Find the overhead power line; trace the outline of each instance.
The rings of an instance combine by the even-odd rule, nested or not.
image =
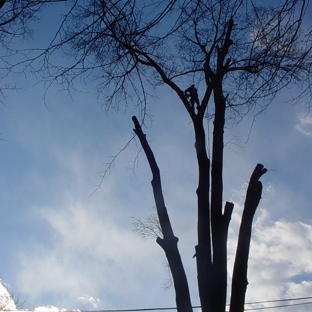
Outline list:
[[[152,311],[156,311],[175,310],[178,308],[174,307],[169,307],[159,308],[153,307],[155,308],[147,308],[125,309],[118,309],[96,310],[85,310],[82,312],[135,312]],[[297,303],[293,303],[278,305],[271,306],[259,307],[246,308],[245,311],[250,311],[280,308],[312,304],[312,300],[307,302]],[[274,303],[292,301],[307,300],[312,299],[312,296],[308,297],[300,297],[296,298],[280,299],[261,301],[250,302],[246,302],[245,305],[261,304],[270,303]],[[200,306],[193,306],[193,309],[199,309],[202,307]],[[227,306],[229,306],[228,303]]]
[[[69,312],[79,312],[77,311],[86,312],[133,312],[154,311],[177,310],[177,307],[168,307],[158,308],[155,307],[151,308],[144,308],[122,309],[114,309],[92,310],[81,310],[77,309],[73,310],[63,310]],[[312,301],[307,301],[305,302],[292,303],[286,304],[274,305],[262,307],[256,307],[246,308],[245,311],[252,311],[269,309],[282,308],[312,304]],[[307,297],[303,297],[283,299],[279,299],[262,301],[246,302],[245,305],[264,304],[284,302],[290,301],[311,300],[312,296]],[[23,312],[21,311],[30,312],[34,312],[36,309],[20,309],[13,312]],[[202,307],[198,305],[199,306],[193,306],[193,309],[199,309]],[[226,305],[229,306],[229,304]]]
[[[270,306],[254,308],[249,308],[243,310],[245,311],[249,311],[262,310],[278,308],[282,308],[296,306],[312,304],[312,301],[308,302],[300,303],[289,304],[279,305],[274,306]]]
[[[262,301],[249,302],[245,303],[245,305],[252,304],[257,304],[268,303],[281,302],[290,301],[305,300],[312,299],[312,296],[308,296],[310,297],[300,297],[294,298],[282,299],[278,299]]]
[[[307,302],[293,303],[280,305],[276,305],[270,306],[261,307],[247,308],[243,310],[247,311],[251,311],[268,309],[283,308],[295,306],[305,305],[312,304],[312,300]],[[312,299],[311,295],[310,297],[303,297],[284,299],[279,299],[273,300],[261,301],[255,302],[245,303],[245,305],[257,304],[272,303],[283,302],[292,301],[307,300]]]

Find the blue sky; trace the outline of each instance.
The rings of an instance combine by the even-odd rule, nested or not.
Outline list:
[[[99,104],[92,84],[83,87],[85,92],[75,93],[70,97],[56,87],[51,88],[44,104],[43,97],[44,89],[35,76],[28,75],[26,80],[24,76],[11,76],[7,82],[15,83],[24,89],[8,92],[4,105],[0,106],[1,159],[0,198],[1,205],[0,234],[2,241],[0,252],[0,277],[11,293],[22,299],[28,298],[24,307],[52,306],[69,309],[105,309],[174,306],[174,289],[164,290],[162,286],[168,278],[165,255],[159,246],[152,240],[145,241],[133,232],[132,217],[147,219],[154,204],[150,183],[151,175],[144,154],[140,154],[134,170],[133,163],[140,148],[134,140],[118,158],[98,190],[93,193],[101,179],[99,174],[133,135],[132,111],[107,114]],[[247,183],[255,165],[260,162],[270,169],[262,179],[264,187],[262,200],[256,215],[250,258],[247,301],[255,301],[310,296],[312,289],[312,231],[311,190],[312,118],[303,101],[294,106],[287,102],[293,90],[286,90],[279,95],[266,112],[258,116],[247,141],[253,116],[248,116],[238,127],[227,127],[224,174],[224,199],[236,203],[229,233],[229,269],[230,273],[241,210]],[[158,99],[149,103],[149,112],[153,117],[152,127],[144,129],[156,156],[161,171],[165,198],[175,233],[180,239],[179,245],[189,280],[194,305],[198,305],[195,263],[193,256],[196,243],[196,162],[192,126],[186,112],[175,95],[165,87],[158,90]],[[309,311],[309,306],[303,307],[299,311]],[[41,35],[34,39],[42,40]]]

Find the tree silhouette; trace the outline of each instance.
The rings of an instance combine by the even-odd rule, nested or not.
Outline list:
[[[10,59],[15,57],[21,51],[13,49],[12,46],[18,41],[27,39],[32,36],[31,22],[35,21],[42,10],[53,3],[62,2],[67,1],[65,0],[1,0],[0,2],[0,45],[2,54],[0,54],[0,67],[2,71],[1,76],[1,82],[4,82],[4,86],[0,86],[0,93],[4,99],[5,97],[4,90],[9,89],[15,89],[16,86],[12,87],[5,83],[7,74],[11,73],[18,64],[15,60],[12,65]]]
[[[15,37],[20,37],[25,38],[31,34],[30,23],[32,21],[38,19],[40,12],[48,5],[55,3],[61,2],[65,2],[67,0],[34,0],[30,1],[26,0],[0,0],[0,38],[1,46],[9,49],[10,45]]]
[[[150,165],[153,177],[152,184],[158,216],[163,238],[157,238],[157,242],[165,252],[172,274],[176,295],[176,303],[179,312],[192,310],[189,288],[178,248],[178,239],[174,234],[163,198],[159,169],[142,129],[147,114],[146,109],[155,88],[160,85],[165,85],[175,92],[177,99],[183,105],[193,124],[198,168],[197,206],[198,210],[196,257],[199,295],[203,312],[225,312],[227,290],[227,235],[234,204],[226,202],[223,209],[223,165],[224,133],[226,122],[238,123],[247,113],[257,114],[265,110],[278,93],[286,87],[298,86],[300,91],[293,95],[293,101],[311,95],[311,66],[312,32],[304,24],[309,1],[289,0],[279,1],[273,5],[261,0],[198,0],[194,1],[178,0],[156,0],[147,4],[133,0],[88,0],[81,2],[76,0],[69,3],[68,11],[49,46],[38,50],[36,55],[27,54],[22,63],[33,68],[36,61],[41,60],[40,67],[35,69],[49,84],[58,83],[68,90],[75,87],[76,79],[91,76],[98,81],[98,91],[108,111],[123,104],[128,105],[135,97],[139,118],[133,116],[134,130],[140,141]],[[247,268],[253,218],[261,197],[262,185],[259,179],[266,171],[263,165],[257,164],[249,181],[241,223],[232,280],[230,312],[243,312],[247,283]],[[207,118],[213,118],[212,157],[208,157],[203,121]],[[70,54],[71,58],[66,65],[57,63],[54,56],[61,52]]]

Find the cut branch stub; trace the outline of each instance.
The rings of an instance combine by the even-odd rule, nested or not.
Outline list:
[[[260,201],[262,193],[262,184],[259,180],[263,174],[267,173],[267,169],[261,164],[257,164],[251,176],[247,191],[245,205],[245,209],[248,207],[249,212],[254,214],[255,211]]]
[[[229,202],[227,201],[225,205],[224,212],[224,214],[223,215],[227,223],[227,225],[230,221],[234,207],[234,203]]]

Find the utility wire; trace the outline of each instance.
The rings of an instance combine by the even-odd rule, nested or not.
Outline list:
[[[259,310],[270,309],[279,308],[290,307],[294,306],[305,305],[312,304],[312,301],[309,302],[301,303],[288,304],[273,306],[263,307],[253,308],[249,308],[243,310],[245,311],[252,311]]]
[[[290,301],[303,300],[312,299],[312,296],[308,297],[301,297],[295,298],[283,299],[279,299],[271,300],[250,302],[245,303],[245,305],[248,304],[257,304],[268,303],[281,302]]]
[[[249,308],[243,309],[246,311],[251,311],[268,309],[281,308],[283,308],[295,306],[312,304],[312,300],[307,302],[293,303],[287,304],[270,306],[262,307]],[[288,301],[292,301],[305,300],[312,299],[311,295],[310,297],[301,297],[297,298],[281,299],[271,300],[254,302],[246,303],[244,304],[247,305],[256,304],[271,303],[284,302]]]
[[[149,308],[127,309],[119,309],[97,310],[84,310],[81,312],[133,312],[152,311],[156,311],[175,310],[178,308],[174,307],[166,307],[164,308]],[[246,311],[251,311],[269,309],[288,307],[295,306],[303,305],[312,304],[312,300],[307,302],[299,303],[295,303],[279,305],[262,307],[248,308],[244,310]],[[285,299],[279,299],[262,301],[248,302],[244,304],[246,305],[259,304],[269,303],[273,303],[291,301],[305,300],[312,299],[312,296],[308,297],[293,298]],[[192,309],[197,309],[201,308],[201,306],[193,306]],[[229,304],[226,305],[229,306]],[[66,311],[69,312],[71,311]]]
[[[124,309],[115,309],[93,310],[82,310],[78,309],[74,310],[65,310],[63,311],[70,312],[79,312],[77,311],[84,312],[133,312],[154,311],[177,310],[177,308],[175,307],[165,307],[163,308],[146,308]],[[272,306],[258,307],[253,307],[244,309],[244,311],[252,311],[269,309],[282,308],[304,305],[312,304],[312,300],[307,302],[303,302],[277,305]],[[308,297],[291,298],[285,299],[280,299],[261,301],[250,302],[246,302],[245,305],[259,304],[272,303],[291,301],[305,300],[312,299],[312,295]],[[13,311],[15,312],[19,312],[24,311],[31,312],[36,310],[34,309],[24,309],[20,310]],[[198,306],[194,306],[191,308],[196,309],[200,309],[201,307],[199,304]],[[226,305],[229,306],[229,304]]]

